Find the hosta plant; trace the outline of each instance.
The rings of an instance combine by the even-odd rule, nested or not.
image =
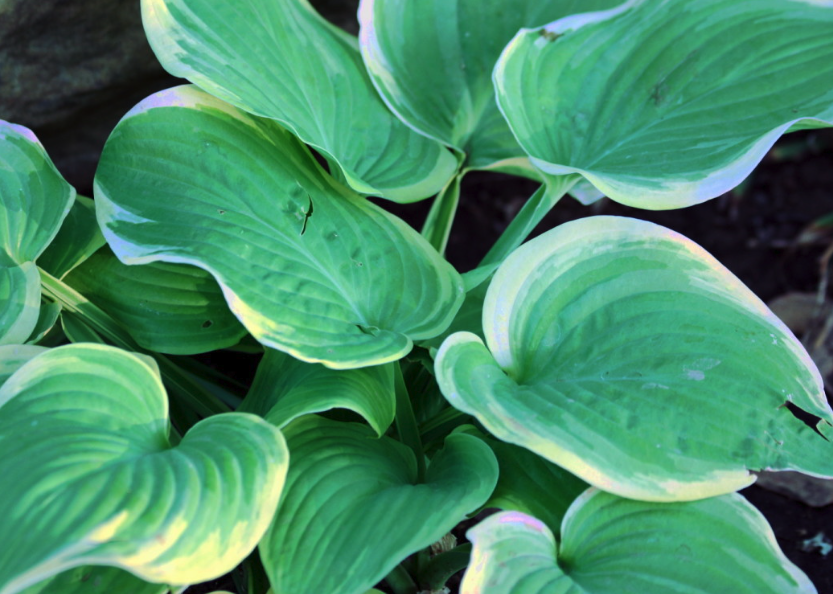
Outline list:
[[[123,117],[105,145],[90,201],[66,184],[31,131],[7,122],[0,125],[0,593],[172,592],[231,572],[238,590],[254,594],[338,594],[442,592],[450,575],[465,568],[460,591],[473,594],[724,592],[782,594],[815,591],[811,583],[780,551],[764,518],[735,491],[754,482],[756,470],[793,470],[833,478],[833,418],[819,373],[798,340],[737,278],[689,238],[633,218],[587,216],[525,241],[546,213],[568,192],[586,204],[602,196],[643,209],[681,208],[714,198],[741,183],[782,133],[833,124],[833,3],[817,0],[591,0],[362,0],[358,40],[328,23],[304,0],[141,0],[149,44],[167,70],[192,82],[149,96]],[[459,272],[442,257],[460,198],[461,178],[473,169],[522,175],[542,183],[477,268]],[[423,229],[415,230],[367,197],[409,203],[435,196]],[[250,385],[206,365],[202,353],[260,360]],[[457,544],[450,530],[485,508],[502,510],[468,530],[469,543]],[[798,408],[816,419],[808,424],[794,416]]]

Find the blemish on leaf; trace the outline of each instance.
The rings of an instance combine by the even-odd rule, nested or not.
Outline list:
[[[222,209],[219,209],[217,210],[218,214],[222,215],[226,213],[226,211]]]
[[[308,199],[308,205],[307,209],[304,214],[304,219],[301,230],[300,234],[303,236],[305,234],[309,220],[312,217],[314,208],[313,202],[311,196],[307,195]]]
[[[202,324],[202,328],[206,329],[211,327],[213,325],[213,321],[211,320],[207,320]]]
[[[357,327],[362,333],[374,336],[378,336],[379,332],[379,328],[374,326],[368,326],[357,324]]]
[[[553,31],[549,31],[545,29],[539,30],[539,35],[545,39],[549,42],[553,42],[557,40],[562,35]]]

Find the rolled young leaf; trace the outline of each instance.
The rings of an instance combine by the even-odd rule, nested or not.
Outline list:
[[[249,392],[238,410],[258,414],[277,427],[282,428],[296,418],[304,415],[338,408],[351,410],[364,417],[380,437],[395,419],[395,401],[392,368],[390,364],[353,370],[331,370],[319,364],[305,363],[273,349],[266,349]]]
[[[503,48],[522,27],[540,26],[573,13],[613,8],[620,0],[510,0],[421,0],[417,2],[401,2],[397,0],[362,0],[359,10],[361,52],[373,82],[388,105],[401,119],[420,132],[466,154],[465,167],[471,169],[496,169],[537,177],[497,107],[491,74]]]
[[[699,246],[666,228],[642,221],[617,217],[590,217],[562,225],[516,250],[498,270],[487,291],[483,313],[484,342],[472,333],[456,333],[444,341],[436,360],[437,380],[450,404],[475,417],[497,438],[527,448],[600,488],[629,498],[659,501],[696,499],[734,491],[755,481],[749,470],[792,469],[818,476],[833,476],[833,448],[829,441],[833,419],[817,369],[798,340],[738,279]],[[788,402],[822,419],[814,429],[806,425],[789,411]]]
[[[292,460],[284,494],[274,521],[259,547],[264,567],[276,592],[320,592],[330,594],[363,594],[407,556],[437,541],[468,514],[484,503],[495,486],[498,469],[494,456],[487,446],[473,436],[458,434],[449,436],[444,449],[434,456],[428,468],[424,483],[417,483],[417,467],[412,450],[388,437],[376,439],[368,426],[331,421],[310,415],[294,421],[285,430]]]
[[[366,72],[354,38],[323,20],[305,0],[215,0],[209,3],[199,0],[142,0],[142,16],[149,43],[165,68],[173,75],[188,79],[212,94],[250,113],[279,121],[326,156],[354,190],[406,203],[431,196],[443,188],[456,170],[456,159],[437,143],[411,130],[390,112],[375,91]]]
[[[18,369],[0,388],[0,476],[4,476],[4,488],[0,492],[0,541],[15,545],[0,547],[0,594],[14,594],[73,567],[104,564],[125,569],[146,581],[179,584],[199,582],[225,574],[250,553],[272,518],[281,491],[288,461],[285,444],[279,430],[254,415],[231,413],[210,417],[195,425],[175,448],[170,445],[166,398],[156,366],[150,358],[102,345],[67,345],[40,354]]]
[[[400,358],[411,349],[413,341],[438,335],[449,325],[463,298],[462,278],[418,233],[399,220],[331,179],[292,135],[272,121],[251,116],[195,88],[186,85],[148,97],[124,117],[105,146],[95,180],[97,213],[105,235],[118,258],[129,265],[158,261],[192,264],[209,271],[220,284],[231,310],[262,344],[288,353],[297,358],[339,369],[375,365]]]
[[[504,512],[490,517],[468,531],[467,536],[473,543],[472,560],[461,584],[461,594],[630,594],[664,594],[671,592],[706,594],[729,592],[736,594],[815,594],[816,590],[806,576],[783,555],[765,518],[740,495],[735,494],[694,502],[670,504],[657,504],[623,499],[592,488],[574,502],[564,519],[560,547],[549,528],[535,518],[519,512]]]
[[[0,120],[0,229],[5,230],[0,236],[0,345],[24,343],[36,327],[40,311],[40,278],[34,263],[56,235],[74,200],[75,191],[60,175],[37,138],[29,129]]]
[[[498,102],[514,134],[537,168],[547,175],[581,174],[607,196],[623,204],[655,210],[685,207],[713,198],[740,184],[783,132],[800,127],[833,125],[833,4],[801,0],[689,0],[682,11],[679,3],[668,0],[631,0],[612,10],[566,17],[539,29],[523,30],[508,44],[493,73]]]
[[[128,266],[120,262],[108,247],[103,247],[67,275],[65,282],[121,323],[138,344],[152,351],[179,355],[198,354],[235,345],[246,334],[246,330],[229,309],[220,287],[209,273],[194,266],[156,262],[138,266]]]

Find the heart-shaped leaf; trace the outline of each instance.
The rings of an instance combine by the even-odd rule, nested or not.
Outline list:
[[[474,169],[496,169],[537,177],[497,107],[491,74],[503,48],[522,27],[540,26],[573,13],[610,8],[618,4],[620,0],[512,0],[421,0],[417,2],[403,2],[396,0],[362,0],[359,10],[361,51],[374,84],[397,115],[415,129],[468,155],[464,167]]]
[[[494,487],[497,479],[497,463],[489,448],[476,438],[461,433],[449,436],[443,449],[431,460],[424,483],[417,483],[417,465],[411,450],[387,437],[376,439],[371,429],[363,425],[340,423],[313,416],[306,416],[294,422],[285,429],[292,460],[283,497],[273,523],[259,547],[264,567],[276,592],[325,592],[329,594],[363,594],[408,555],[437,541],[468,514],[484,503]]]
[[[96,177],[96,205],[106,238],[119,258],[130,265],[158,260],[196,265],[210,272],[220,284],[231,309],[259,342],[304,360],[341,368],[375,365],[400,358],[411,349],[413,340],[436,336],[448,326],[463,298],[462,279],[411,227],[330,179],[295,138],[271,120],[255,118],[192,87],[179,87],[153,95],[134,108],[117,127],[105,147]]]
[[[490,517],[466,533],[474,545],[471,562],[462,582],[461,594],[610,594],[666,594],[673,591],[691,594],[713,594],[721,591],[739,594],[815,594],[816,590],[804,574],[783,555],[765,518],[740,495],[734,494],[695,502],[660,504],[623,499],[594,489],[590,489],[574,502],[564,519],[560,547],[547,526],[534,518],[519,512],[504,512]]]
[[[235,0],[142,0],[143,20],[150,44],[165,68],[175,76],[186,78],[212,94],[251,113],[278,120],[323,154],[355,190],[406,203],[433,195],[453,176],[457,166],[455,158],[437,143],[411,130],[390,112],[375,91],[365,69],[354,38],[324,21],[305,0],[252,0],[242,3]]]
[[[606,195],[621,203],[648,209],[679,208],[711,199],[735,187],[747,176],[781,134],[793,128],[833,125],[833,6],[829,2],[769,0],[687,0],[683,11],[679,3],[668,0],[630,0],[614,10],[565,17],[542,28],[521,31],[505,50],[493,72],[499,104],[514,133],[536,167],[549,176],[580,173]]]
[[[560,226],[516,250],[498,270],[488,289],[482,315],[486,345],[472,333],[455,333],[443,343],[436,360],[437,382],[453,406],[476,417],[497,438],[528,448],[600,488],[623,496],[648,500],[696,499],[733,491],[755,481],[748,469],[793,469],[819,476],[833,476],[833,446],[792,414],[787,402],[822,418],[817,430],[832,437],[833,412],[827,403],[819,373],[796,337],[734,276],[694,242],[658,225],[620,217],[589,217]]]
[[[88,258],[106,243],[98,225],[96,218],[94,201],[78,194],[67,216],[64,220],[55,238],[38,259],[38,266],[55,277],[60,279]]]
[[[106,246],[91,256],[68,275],[64,281],[123,325],[140,346],[153,351],[172,354],[198,354],[234,345],[246,334],[246,330],[229,309],[219,286],[209,273],[197,267],[161,262],[154,262],[139,266],[128,266],[120,262]]]
[[[35,135],[26,128],[0,120],[0,228],[5,230],[0,236],[0,345],[22,343],[28,339],[37,325],[40,309],[40,278],[34,262],[56,235],[74,200],[75,191],[60,175]]]
[[[338,408],[352,410],[366,419],[380,437],[393,421],[395,413],[395,401],[392,364],[349,370],[333,370],[319,364],[305,363],[273,349],[266,349],[249,392],[238,410],[258,414],[277,427],[282,428],[296,418],[304,415]]]
[[[103,345],[69,345],[44,352],[23,365],[0,388],[0,475],[5,479],[0,495],[0,542],[15,544],[0,548],[0,594],[14,594],[70,568],[91,564],[124,567],[145,581],[184,584],[203,581],[226,573],[251,552],[270,522],[279,498],[287,465],[286,447],[279,430],[254,415],[231,413],[210,417],[195,425],[175,448],[168,441],[167,399],[153,360]]]

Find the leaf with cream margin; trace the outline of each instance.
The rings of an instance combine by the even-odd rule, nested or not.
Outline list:
[[[0,386],[18,369],[27,362],[38,355],[49,350],[44,347],[32,345],[24,345],[6,345],[0,346]]]
[[[105,244],[105,239],[98,226],[96,218],[94,201],[83,196],[77,195],[73,204],[67,216],[64,220],[55,238],[38,259],[38,266],[53,276],[60,279],[92,255]]]
[[[115,567],[95,566],[81,566],[61,573],[35,585],[21,591],[21,594],[165,594],[170,591],[169,586],[162,584],[155,584],[143,581],[126,571]]]
[[[150,358],[102,345],[83,344],[59,347],[40,354],[19,368],[0,388],[0,475],[4,477],[4,487],[0,492],[0,541],[15,544],[0,548],[0,594],[14,594],[71,568],[87,565],[104,565],[124,568],[145,581],[172,584],[197,583],[226,573],[250,553],[268,526],[278,502],[288,461],[285,443],[278,429],[252,414],[228,413],[207,418],[193,427],[176,447],[170,446],[166,396],[156,366]]]
[[[325,592],[329,594],[363,594],[386,575],[407,556],[435,542],[486,501],[495,486],[498,470],[494,456],[486,445],[472,435],[454,434],[448,437],[444,448],[431,459],[423,483],[417,481],[417,465],[412,451],[401,443],[387,437],[375,438],[372,429],[364,425],[341,423],[310,415],[296,420],[284,429],[292,461],[280,505],[270,528],[259,545],[260,556],[275,592]]]
[[[319,364],[305,363],[277,350],[266,349],[250,389],[238,411],[257,414],[281,429],[296,418],[308,414],[326,411],[337,408],[350,410],[362,416],[381,437],[395,419],[395,400],[392,364],[349,370],[333,370]]]
[[[817,370],[797,338],[735,277],[701,247],[669,229],[643,221],[617,217],[590,217],[562,225],[520,247],[500,266],[487,291],[483,313],[484,342],[472,333],[456,333],[444,341],[436,359],[437,380],[451,405],[475,417],[498,439],[528,448],[597,487],[623,496],[652,501],[690,500],[731,492],[755,481],[749,469],[797,470],[816,476],[833,476],[833,445],[790,412],[787,402],[821,418],[816,429],[830,439],[833,417]]]
[[[52,330],[59,318],[61,313],[61,307],[59,304],[42,299],[40,307],[38,319],[36,325],[27,341],[28,344],[36,344],[48,333]]]
[[[232,346],[246,335],[246,330],[229,309],[219,285],[208,272],[194,266],[157,262],[136,266],[129,266],[120,262],[108,247],[103,247],[67,275],[65,282],[118,321],[141,346],[156,352],[179,355],[198,354]]]
[[[796,128],[833,125],[833,3],[807,0],[688,0],[684,9],[671,0],[631,0],[613,10],[569,16],[538,29],[522,30],[508,45],[493,71],[498,103],[515,135],[537,168],[550,177],[578,172],[611,199],[631,206],[657,210],[679,208],[709,200],[739,185],[783,133]]]
[[[437,143],[411,130],[388,110],[369,79],[354,38],[323,20],[305,0],[150,0],[142,0],[142,17],[149,42],[163,66],[174,76],[185,78],[213,95],[255,115],[275,119],[327,157],[333,171],[360,193],[377,195],[399,202],[412,202],[438,193],[455,173],[458,164],[452,154]]]
[[[417,2],[403,2],[396,0],[362,0],[359,9],[360,33],[359,40],[363,58],[374,84],[390,108],[411,127],[444,144],[466,154],[465,169],[494,169],[539,178],[496,105],[492,74],[495,64],[505,46],[522,27],[540,26],[573,13],[612,8],[621,0],[511,0],[421,0]]]
[[[0,336],[0,345],[24,343],[37,325],[41,307],[40,278],[34,262],[56,235],[74,200],[75,191],[60,175],[35,135],[27,128],[0,120],[0,231]]]
[[[110,246],[124,264],[142,264],[154,261],[191,264],[209,271],[219,283],[233,312],[260,343],[309,362],[320,362],[332,368],[351,368],[385,363],[400,358],[412,349],[412,341],[437,336],[449,325],[464,297],[462,278],[418,233],[400,220],[334,181],[321,169],[304,146],[273,121],[251,116],[189,85],[154,94],[130,111],[115,129],[104,149],[94,184],[98,218]]]
[[[521,512],[505,512],[491,516],[467,532],[467,536],[473,543],[472,559],[461,586],[461,594],[665,594],[669,592],[692,594],[713,594],[720,591],[738,594],[815,594],[816,590],[806,576],[783,555],[765,518],[740,495],[734,494],[693,502],[661,504],[624,499],[590,488],[574,502],[564,519],[560,545],[545,524]]]

